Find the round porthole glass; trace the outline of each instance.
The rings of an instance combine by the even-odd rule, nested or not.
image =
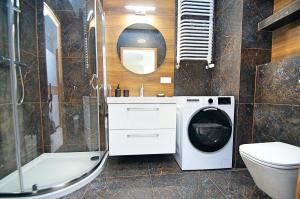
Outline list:
[[[219,150],[223,148],[227,144],[231,137],[232,131],[232,123],[228,115],[223,111],[219,109],[213,108],[206,108],[201,110],[193,116],[189,123],[188,130],[188,134],[190,141],[194,147],[201,151],[208,152],[214,152]]]

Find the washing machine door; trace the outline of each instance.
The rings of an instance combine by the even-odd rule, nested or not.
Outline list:
[[[232,135],[232,122],[230,118],[227,113],[219,109],[212,107],[208,107],[210,108],[205,108],[197,112],[191,119],[188,128],[188,134],[190,141],[194,147],[201,151],[208,152],[214,152],[219,150],[223,148],[227,144],[230,139]]]

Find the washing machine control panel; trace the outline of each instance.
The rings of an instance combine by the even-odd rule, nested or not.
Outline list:
[[[212,98],[209,98],[208,101],[209,104],[212,104],[214,102]]]
[[[229,97],[218,97],[218,104],[221,105],[231,105],[231,98]]]

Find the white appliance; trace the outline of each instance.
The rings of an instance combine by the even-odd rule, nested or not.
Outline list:
[[[224,97],[220,97],[216,96],[212,97],[206,96],[200,97],[177,97],[177,126],[176,151],[175,158],[182,170],[198,170],[213,169],[232,168],[232,167],[234,120],[234,96]]]

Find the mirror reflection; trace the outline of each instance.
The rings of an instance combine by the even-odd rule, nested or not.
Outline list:
[[[160,31],[151,25],[147,24],[138,23],[129,26],[122,32],[118,40],[117,49],[120,60],[123,66],[128,70],[134,73],[139,74],[149,74],[154,72],[164,61],[166,54],[166,43],[164,38]]]

